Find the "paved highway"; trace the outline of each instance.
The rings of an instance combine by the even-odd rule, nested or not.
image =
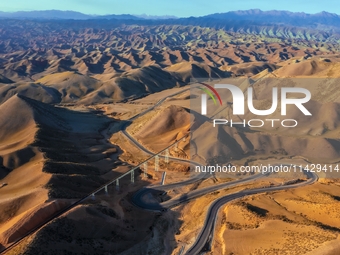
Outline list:
[[[187,180],[177,183],[170,184],[162,186],[149,186],[138,191],[133,198],[133,202],[140,207],[151,210],[163,210],[197,197],[218,190],[254,180],[263,176],[262,174],[255,175],[242,179],[216,185],[212,187],[207,187],[202,189],[189,192],[177,198],[177,197],[160,204],[159,203],[149,204],[142,199],[142,197],[155,190],[161,190],[165,191],[171,189],[180,187],[203,179],[201,178],[208,178],[213,175],[207,173],[200,173]],[[206,220],[202,230],[198,238],[195,243],[188,252],[188,254],[199,254],[211,236],[216,218],[218,210],[222,205],[234,199],[253,194],[270,191],[280,190],[298,187],[309,184],[317,180],[317,176],[310,176],[310,179],[306,182],[298,184],[286,186],[282,186],[250,190],[242,191],[235,194],[229,195],[214,201],[212,205],[210,206]],[[156,154],[146,149],[126,131],[126,129],[129,123],[139,117],[149,112],[164,102],[168,98],[175,96],[190,89],[186,89],[168,96],[158,101],[155,105],[141,113],[133,117],[123,125],[122,131],[125,136],[131,141],[141,150],[150,155],[156,155]],[[79,200],[67,208],[54,215],[44,223],[30,231],[25,237],[30,235],[56,218],[64,214],[76,206],[90,197],[92,193]],[[191,164],[196,166],[201,164],[189,160],[172,157],[169,157],[170,159]],[[20,240],[0,253],[6,252],[17,245],[25,238],[23,236]]]
[[[135,193],[131,201],[137,206],[146,210],[159,211],[163,211],[182,203],[206,194],[225,188],[231,187],[254,180],[264,176],[261,174],[254,175],[246,178],[201,189],[192,191],[161,203],[144,200],[145,196],[152,195],[153,192],[167,191],[171,189],[178,188],[185,185],[196,182],[201,179],[209,177],[210,174],[202,173],[197,176],[181,182],[162,186],[150,186],[142,189]],[[218,211],[223,205],[235,199],[241,198],[245,196],[272,191],[284,190],[294,188],[300,187],[311,184],[317,181],[318,177],[313,173],[305,171],[308,179],[305,182],[291,185],[277,186],[242,191],[229,195],[225,196],[214,201],[209,208],[205,222],[199,235],[192,247],[188,250],[186,254],[191,255],[196,255],[202,252],[204,248],[210,249],[211,243],[213,239],[214,228]],[[125,136],[141,150],[150,155],[155,155],[138,142],[138,141],[125,130],[128,124],[127,122],[124,126],[122,131]],[[188,90],[184,90],[168,96],[157,102],[157,104],[143,112],[130,119],[131,121],[149,112],[164,102],[167,99]],[[199,163],[182,159],[172,157],[168,157],[174,160],[181,162],[188,162],[194,165],[200,165]]]
[[[162,203],[148,203],[143,197],[150,195],[154,192],[165,191],[172,189],[181,187],[201,180],[206,178],[210,178],[213,174],[205,173],[200,173],[193,177],[186,180],[176,183],[160,186],[149,186],[138,191],[133,197],[132,202],[137,206],[144,209],[158,211],[163,211],[167,209],[175,206],[182,203],[206,194],[225,188],[231,187],[247,182],[248,182],[264,176],[261,174],[253,175],[249,177],[242,179],[237,180],[230,182],[219,184],[214,186],[208,187],[183,194],[182,196],[171,199]],[[128,139],[137,147],[142,151],[150,155],[156,155],[147,149],[142,145],[132,136],[128,133],[126,129],[129,123],[127,122],[123,127],[122,132],[125,136]],[[161,104],[168,98],[175,96],[189,90],[190,89],[186,89],[170,95],[160,100],[152,107],[137,115],[130,119],[131,121],[137,118],[142,116]],[[200,166],[200,163],[192,161],[186,159],[182,159],[173,157],[168,158],[176,161],[185,163],[189,163],[195,166]]]
[[[123,125],[122,130],[123,135],[129,140],[138,148],[145,153],[152,156],[156,155],[156,153],[154,153],[149,150],[142,145],[131,135],[126,130],[131,121],[132,121],[140,117],[153,110],[158,106],[162,104],[167,99],[183,93],[191,89],[189,88],[188,88],[175,93],[171,94],[160,100],[153,106],[138,114],[131,118]],[[173,184],[165,185],[164,184],[163,188],[167,188],[169,189],[190,184],[206,178],[209,178],[213,175],[205,173],[200,173],[193,176],[193,177],[181,182]],[[183,159],[169,156],[169,160],[170,159],[174,161],[185,163],[189,163],[194,166],[201,166],[201,164],[197,162],[186,159]],[[159,155],[160,158],[164,158],[164,156]],[[174,144],[168,147],[168,148],[172,147]],[[182,139],[185,137],[181,138]]]
[[[146,187],[142,189],[135,193],[131,201],[137,206],[144,209],[156,211],[162,211],[180,204],[193,199],[218,190],[233,187],[262,177],[265,175],[259,174],[256,175],[253,175],[245,178],[212,186],[207,187],[189,192],[178,197],[173,198],[161,203],[155,203],[145,199],[145,198],[153,193],[162,191],[166,192],[168,190],[178,188],[188,184],[186,181],[185,183],[181,182],[162,186],[152,186]]]
[[[162,211],[200,196],[225,188],[231,187],[254,180],[263,176],[262,174],[254,175],[246,178],[201,189],[192,191],[161,203],[153,202],[143,199],[145,196],[152,195],[153,192],[165,191],[183,186],[197,181],[210,175],[210,174],[203,173],[195,177],[182,182],[161,186],[150,186],[142,189],[135,193],[131,201],[137,206],[147,210]],[[220,208],[225,204],[235,199],[241,198],[250,195],[273,191],[285,190],[304,186],[312,184],[318,180],[318,176],[313,173],[305,171],[308,180],[300,183],[289,185],[275,186],[241,191],[236,193],[225,196],[214,201],[209,208],[205,222],[200,233],[192,247],[187,251],[186,255],[196,255],[202,252],[204,248],[210,249],[211,244],[213,237],[217,214]],[[141,150],[150,155],[156,155],[148,150],[126,131],[127,123],[122,130],[123,134]],[[184,92],[185,90],[168,96],[157,102],[157,104],[143,112],[130,119],[133,120],[149,112],[164,102],[166,99]],[[188,160],[171,157],[171,159],[182,162],[188,162]],[[200,165],[199,163],[190,161],[189,162],[194,165]]]
[[[318,180],[318,176],[313,173],[305,171],[308,179],[304,182],[291,185],[279,186],[263,188],[247,190],[241,191],[237,193],[225,196],[214,201],[209,208],[205,222],[201,231],[192,247],[187,251],[186,255],[195,255],[200,254],[206,247],[209,251],[212,242],[215,225],[218,212],[221,207],[227,203],[235,199],[241,198],[246,196],[261,193],[273,191],[285,190],[289,189],[296,188],[312,184]]]

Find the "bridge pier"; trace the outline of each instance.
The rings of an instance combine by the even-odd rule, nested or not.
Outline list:
[[[119,179],[117,179],[116,182],[116,190],[119,191]]]
[[[158,172],[159,170],[159,157],[157,154],[155,157],[155,171]]]
[[[94,201],[95,197],[95,193],[92,193],[91,196],[91,197]]]
[[[169,156],[170,152],[169,154],[169,149],[166,149],[165,154],[165,163],[168,164],[169,162]]]
[[[108,186],[105,186],[105,193],[108,194]]]
[[[166,172],[163,172],[162,178],[161,185],[164,185],[165,182]]]
[[[134,169],[131,173],[131,182],[134,183]]]

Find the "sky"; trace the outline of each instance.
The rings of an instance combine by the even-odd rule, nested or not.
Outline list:
[[[201,16],[209,14],[239,10],[257,9],[266,10],[287,10],[295,12],[317,13],[323,11],[340,14],[340,7],[339,0],[248,0],[213,0],[209,1],[205,0],[29,0],[9,0],[11,1],[0,0],[0,11],[10,12],[19,11],[48,10],[71,10],[81,12],[87,14],[96,14],[100,15],[111,14],[128,14],[167,15],[173,15],[178,17]]]

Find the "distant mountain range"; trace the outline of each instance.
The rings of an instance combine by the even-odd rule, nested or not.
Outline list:
[[[278,23],[296,25],[294,26],[320,24],[336,26],[340,25],[340,16],[336,14],[326,12],[322,12],[314,14],[309,14],[302,12],[276,11],[278,10],[268,11],[262,11],[258,9],[251,9],[253,10],[239,11],[235,11],[223,13],[217,13],[201,17],[206,19],[209,18],[219,20],[235,20],[233,21],[247,20],[264,23]]]
[[[315,14],[309,14],[302,12],[279,11],[275,10],[271,11],[262,11],[258,9],[250,9],[252,10],[238,11],[233,11],[222,13],[217,13],[199,17],[178,18],[174,16],[167,15],[163,16],[156,16],[143,14],[141,15],[121,14],[117,15],[116,14],[104,15],[94,15],[84,14],[80,12],[72,11],[49,10],[43,11],[30,11],[8,12],[0,12],[0,18],[23,19],[72,19],[76,20],[99,19],[137,20],[174,20],[181,21],[197,19],[197,20],[204,21],[215,20],[215,22],[223,20],[229,20],[238,21],[249,20],[264,23],[280,23],[296,25],[307,24],[311,25],[316,23],[320,24],[337,26],[340,25],[340,16],[336,14],[326,12],[322,12]]]
[[[171,16],[167,15],[163,16],[147,15],[146,14],[138,15],[122,14],[118,15],[114,14],[106,15],[92,15],[84,14],[80,12],[72,11],[47,10],[45,11],[30,11],[8,12],[0,12],[0,18],[19,19],[44,19],[42,20],[51,19],[55,20],[58,19],[72,19],[77,20],[100,19],[108,19],[129,20],[127,19],[134,20],[139,20],[143,19],[152,20],[177,19],[177,16]]]
[[[91,27],[95,28],[108,29],[118,25],[151,25],[155,26],[164,25],[175,25],[207,27],[217,29],[222,29],[226,31],[231,32],[262,35],[271,37],[288,38],[323,41],[327,39],[337,43],[340,41],[340,15],[324,12],[313,14],[309,14],[301,12],[277,11],[263,11],[256,9],[243,11],[232,11],[224,13],[217,13],[199,17],[178,18],[174,16],[156,16],[123,14],[119,15],[90,15],[72,11],[60,11],[56,10],[40,11],[26,11],[10,13],[4,12],[0,12],[0,19],[13,19],[20,20],[25,19],[38,21],[41,20],[47,20],[57,26],[72,26],[80,28]],[[79,20],[79,22],[69,22],[69,20]]]
[[[128,14],[114,15],[115,14],[109,15],[92,15],[84,14],[79,12],[71,11],[48,10],[44,11],[30,11],[8,12],[0,12],[0,18],[23,19],[64,19],[86,20],[91,19],[118,19],[122,20],[127,19],[135,20],[138,19],[142,19],[142,18]]]

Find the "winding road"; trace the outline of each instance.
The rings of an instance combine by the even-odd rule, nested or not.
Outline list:
[[[290,185],[278,186],[263,188],[253,189],[249,190],[245,190],[232,194],[225,196],[214,201],[209,208],[205,222],[202,229],[195,242],[187,252],[186,255],[195,255],[200,254],[205,247],[209,250],[210,248],[215,226],[216,221],[218,212],[221,207],[227,203],[233,200],[247,196],[266,192],[270,192],[275,191],[284,190],[301,187],[315,183],[318,179],[318,177],[315,173],[307,172],[309,171],[304,171],[307,176],[307,181],[295,184]]]
[[[133,204],[143,209],[155,211],[162,211],[203,195],[225,188],[232,187],[263,177],[264,175],[260,174],[249,176],[245,178],[225,183],[222,183],[211,187],[207,187],[197,190],[191,191],[178,197],[173,198],[161,203],[149,203],[143,198],[151,194],[156,191],[161,191],[165,192],[171,189],[177,188],[209,178],[214,175],[207,173],[200,173],[184,181],[161,186],[150,186],[143,188],[135,193],[132,199]],[[222,197],[212,202],[209,208],[205,222],[202,229],[195,242],[186,253],[189,254],[198,254],[203,250],[205,246],[211,242],[213,235],[218,210],[226,203],[235,199],[250,195],[271,191],[285,190],[291,188],[296,188],[314,183],[318,178],[315,174],[305,171],[309,180],[305,181],[305,182],[292,185],[278,186],[241,191],[233,194]],[[185,89],[170,95],[160,100],[153,106],[129,119],[122,127],[122,133],[136,146],[141,150],[150,155],[155,156],[156,154],[148,150],[126,131],[127,126],[134,120],[153,110],[164,102],[168,98],[178,95],[190,89]],[[25,237],[29,236],[56,218],[64,214],[82,202],[91,197],[92,192],[65,209],[54,215],[42,224],[33,229],[19,240],[2,251],[0,253],[5,253],[20,243]],[[189,160],[172,157],[168,157],[172,160],[185,163],[189,163],[196,166],[201,164]],[[97,192],[103,188],[104,186],[94,191]]]
[[[165,192],[168,190],[178,188],[195,182],[207,176],[204,174],[206,176],[199,175],[193,178],[181,182],[160,186],[150,186],[142,189],[135,193],[132,199],[133,204],[143,209],[155,211],[162,211],[193,199],[218,190],[231,187],[251,181],[263,177],[262,174],[253,175],[249,177],[242,179],[220,184],[213,186],[191,191],[178,197],[173,198],[161,203],[154,201],[145,199],[145,197],[152,196],[152,193],[161,191]],[[209,207],[205,222],[200,233],[195,242],[186,253],[188,255],[196,255],[200,253],[205,249],[210,250],[213,238],[215,225],[219,209],[227,203],[233,200],[247,196],[266,192],[284,190],[301,187],[312,184],[318,180],[318,176],[316,174],[306,171],[304,171],[308,178],[305,182],[289,185],[277,186],[254,189],[249,190],[245,190],[219,198],[214,201]],[[141,150],[151,155],[156,155],[147,149],[142,145],[132,136],[126,131],[126,124],[121,132],[136,146]],[[160,100],[152,107],[130,119],[131,121],[151,111],[156,107],[162,104],[166,99],[182,93],[188,90],[184,90],[168,96]],[[189,162],[188,160],[171,157],[171,159],[182,162]],[[190,161],[191,164],[200,165],[199,163]]]
[[[262,174],[253,175],[246,178],[199,189],[187,193],[160,203],[156,201],[145,199],[145,197],[152,196],[153,193],[162,191],[165,192],[168,190],[181,187],[198,181],[210,174],[205,173],[181,182],[160,186],[150,186],[143,188],[135,193],[132,199],[134,205],[147,210],[156,211],[164,211],[170,208],[193,199],[218,190],[236,186],[263,177]],[[215,225],[219,209],[224,205],[229,202],[236,199],[251,195],[268,192],[291,189],[301,187],[315,183],[319,179],[316,174],[303,170],[307,177],[306,181],[300,183],[287,185],[267,187],[242,191],[216,199],[209,207],[206,219],[201,231],[195,242],[186,253],[188,255],[196,255],[201,253],[205,249],[210,250],[213,238]],[[132,136],[126,131],[127,124],[125,125],[122,132],[131,142],[141,150],[150,155],[156,155],[147,149],[142,145]],[[182,93],[188,90],[184,90],[168,96],[157,102],[157,104],[143,112],[130,119],[133,120],[149,112],[164,102],[166,99]],[[199,163],[178,158],[170,157],[172,159],[177,161],[190,163],[194,165],[200,165]]]
[[[178,188],[188,184],[187,182],[183,184],[183,182],[160,186],[152,186],[146,187],[142,189],[135,193],[132,199],[133,203],[137,206],[144,209],[156,211],[163,211],[170,208],[193,199],[218,190],[232,187],[263,177],[262,173],[261,174],[253,175],[246,178],[211,186],[196,190],[191,191],[178,197],[173,198],[168,200],[161,203],[151,203],[144,199],[146,197],[157,191],[157,192],[162,191],[166,192],[168,190]],[[193,180],[197,179],[190,179]]]

